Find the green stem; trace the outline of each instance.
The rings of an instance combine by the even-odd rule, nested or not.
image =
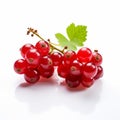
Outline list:
[[[62,53],[63,54],[64,53],[64,49],[62,50],[59,49],[53,45],[52,44],[49,40],[49,44],[51,48],[56,50]],[[47,41],[41,37],[38,33],[31,31],[29,32],[31,32],[42,40]]]
[[[32,34],[34,34],[42,40],[44,40],[39,34],[35,33]]]
[[[57,48],[50,43],[49,42],[50,47],[51,47],[56,50],[62,53],[64,53],[64,51]]]

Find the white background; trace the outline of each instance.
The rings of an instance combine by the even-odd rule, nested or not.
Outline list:
[[[120,39],[120,5],[119,0],[18,0],[0,0],[0,120],[64,120],[68,119],[69,120],[111,120],[120,120],[120,57],[119,51],[120,51],[119,43]],[[19,75],[14,72],[13,67],[14,61],[21,57],[20,55],[19,48],[24,44],[29,42],[33,44],[39,40],[36,37],[32,38],[30,36],[26,36],[27,27],[32,27],[38,30],[41,35],[46,39],[49,38],[53,41],[56,41],[54,34],[58,32],[65,34],[65,29],[72,21],[76,24],[87,25],[88,35],[85,45],[92,49],[98,49],[102,55],[104,60],[103,62],[104,74],[103,78],[98,81],[90,88],[84,91],[71,91],[67,90],[65,86],[60,86],[55,83],[45,82],[36,84],[32,86],[24,86],[24,80],[23,76]],[[56,75],[50,79],[59,80]]]

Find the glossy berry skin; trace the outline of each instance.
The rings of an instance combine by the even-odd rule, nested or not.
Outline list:
[[[82,63],[81,63],[77,61],[73,61],[73,63],[71,63],[69,70],[69,74],[79,76],[83,75],[82,74],[82,65],[83,67]]]
[[[31,83],[35,83],[40,79],[40,75],[38,71],[35,69],[27,69],[24,75],[24,80],[25,78],[26,82]]]
[[[82,76],[82,79],[81,84],[85,87],[87,88],[92,86],[94,82],[94,79],[92,78],[88,78],[84,76]]]
[[[101,54],[96,51],[92,53],[92,57],[91,62],[93,62],[96,66],[100,66],[102,62],[103,59],[102,58]]]
[[[103,75],[103,70],[102,66],[97,66],[97,73],[95,77],[93,78],[96,80],[102,77]]]
[[[14,69],[16,73],[21,74],[25,73],[26,67],[27,69],[27,64],[26,60],[22,59],[17,59],[19,60],[15,61],[14,65]]]
[[[67,78],[66,82],[67,86],[71,88],[75,88],[79,86],[80,85],[80,81],[79,80],[73,81],[75,82],[69,81]]]
[[[35,46],[35,47],[41,55],[42,56],[47,56],[50,50],[50,46],[49,46],[48,42],[47,42],[43,40],[39,41],[38,41]]]
[[[85,47],[82,47],[77,53],[77,57],[80,62],[85,62],[86,63],[90,61],[92,57],[92,52],[89,48]]]
[[[54,67],[55,66],[57,66],[61,64],[63,59],[63,57],[61,53],[57,52],[53,52],[50,56],[51,60],[52,59]]]
[[[25,54],[26,54],[28,50],[35,48],[32,44],[28,43],[28,44],[23,45],[20,49],[21,54],[23,58],[25,58]]]
[[[88,78],[93,78],[97,73],[97,66],[92,63],[93,62],[90,62],[86,63],[83,67],[83,75]]]
[[[57,69],[57,72],[60,77],[66,78],[70,68],[71,67],[67,65],[63,63],[59,65]]]
[[[73,63],[71,63],[68,69],[68,72],[65,79],[67,86],[71,88],[75,88],[79,86],[81,81],[82,73],[82,64],[77,61],[73,61]]]
[[[51,67],[46,69],[41,66],[39,66],[38,68],[38,72],[39,71],[41,76],[47,78],[51,77],[53,75],[54,71],[54,67],[52,65]]]
[[[79,76],[68,74],[65,80],[68,87],[73,88],[75,88],[79,86],[80,84],[80,76]]]
[[[40,59],[40,63],[38,69],[41,75],[42,76],[46,78],[48,78],[52,76],[54,72],[53,62],[51,58],[49,56],[45,56]]]
[[[47,69],[46,70],[51,68],[52,66],[53,68],[53,63],[52,59],[48,56],[43,56],[45,57],[41,57],[39,66],[43,68],[43,69]]]
[[[37,66],[38,64],[39,66],[40,58],[40,53],[36,50],[38,49],[31,49],[28,51],[27,52],[25,56],[26,61],[30,64],[33,65]]]
[[[71,50],[69,50],[65,52],[63,58],[63,60],[65,64],[69,65],[75,60],[76,60],[77,57],[75,51]]]

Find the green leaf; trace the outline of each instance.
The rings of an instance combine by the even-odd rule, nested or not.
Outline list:
[[[70,49],[73,50],[77,50],[77,46],[83,46],[85,41],[86,41],[87,33],[87,26],[79,25],[75,26],[75,24],[73,23],[69,25],[66,29],[66,31],[68,38],[67,38],[63,35],[60,33],[55,34],[55,35],[58,40],[59,44],[63,47],[67,46],[69,50]]]
[[[56,33],[55,35],[58,40],[59,44],[63,47],[67,45],[68,41],[66,37],[60,33]]]
[[[55,35],[58,40],[58,41],[61,46],[62,47],[68,46],[67,47],[69,48],[67,49],[76,50],[77,49],[75,45],[73,43],[69,42],[67,38],[63,35],[60,33],[56,33]]]
[[[72,40],[74,38],[75,30],[75,24],[73,23],[69,25],[66,29],[67,34],[70,40]]]
[[[87,27],[82,25],[75,26],[75,24],[73,23],[69,25],[66,30],[68,36],[70,40],[70,42],[72,42],[77,46],[83,46],[84,44],[82,43],[86,41],[87,33],[87,29],[86,31]]]

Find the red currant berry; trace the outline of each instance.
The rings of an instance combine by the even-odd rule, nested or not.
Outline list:
[[[79,76],[68,74],[65,81],[67,82],[65,83],[69,86],[67,87],[73,88],[78,87],[80,84],[80,76]]]
[[[75,88],[79,86],[80,85],[80,81],[78,80],[74,81],[74,82],[67,80],[66,81],[66,82],[68,86],[68,87],[73,88]]]
[[[94,79],[92,78],[88,78],[84,76],[82,76],[82,80],[81,83],[84,87],[88,87],[87,88],[92,86],[94,82]]]
[[[89,48],[85,47],[83,47],[78,51],[77,56],[78,60],[81,62],[89,62],[91,60],[92,56],[92,52]]]
[[[23,45],[20,49],[21,54],[23,58],[25,58],[25,54],[26,54],[28,50],[33,49],[35,47],[31,44],[30,43]]]
[[[87,63],[83,66],[83,75],[88,78],[93,78],[97,73],[97,65],[96,67],[93,63],[89,62]]]
[[[34,69],[27,69],[24,75],[25,80],[29,83],[35,83],[40,79],[40,75],[38,71]]]
[[[76,53],[72,50],[68,50],[68,51],[64,53],[63,59],[65,64],[71,64],[75,59],[76,61],[77,56],[76,58]]]
[[[15,61],[14,65],[14,69],[16,73],[21,74],[25,73],[26,67],[27,69],[27,64],[26,60],[22,59],[17,59],[19,60]]]
[[[56,66],[60,65],[62,62],[63,57],[61,53],[57,52],[53,52],[50,56],[53,62],[53,65]]]
[[[91,62],[93,62],[96,66],[100,66],[102,62],[102,58],[101,54],[98,53],[98,51],[96,51],[92,53],[92,57]]]
[[[63,63],[59,65],[57,69],[57,72],[60,77],[66,78],[66,77],[68,73],[70,68],[69,67],[69,66]]]
[[[54,67],[52,65],[50,68],[46,69],[40,66],[39,65],[38,69],[40,73],[41,76],[47,78],[51,77],[53,75],[54,71]]]
[[[42,56],[44,56],[48,55],[49,51],[50,51],[50,47],[48,43],[49,42],[47,42],[43,40],[39,41],[38,41],[35,46],[38,51],[41,55]]]
[[[81,76],[82,72],[82,63],[81,63],[77,61],[73,61],[73,63],[71,63],[69,70],[69,74],[74,75],[76,75]]]
[[[103,75],[103,68],[100,66],[98,66],[97,69],[97,73],[95,77],[93,78],[96,80],[102,77]]]
[[[43,56],[45,57],[41,57],[39,66],[43,68],[44,69],[51,69],[49,68],[53,67],[53,63],[52,59],[48,56]]]
[[[38,49],[31,49],[26,53],[25,58],[26,60],[29,64],[38,66],[40,61],[40,53],[36,50]]]
[[[40,59],[40,64],[38,68],[39,71],[41,75],[42,76],[46,78],[48,78],[52,76],[54,72],[53,62],[51,58],[49,56],[45,56]]]

